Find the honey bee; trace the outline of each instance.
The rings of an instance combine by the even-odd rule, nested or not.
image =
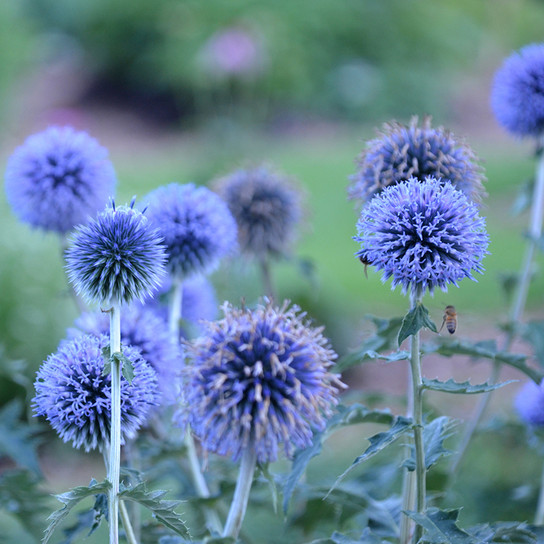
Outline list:
[[[442,325],[440,328],[439,333],[446,324],[446,328],[450,334],[454,334],[456,330],[457,326],[457,314],[454,306],[448,304],[445,308],[444,313]]]
[[[365,277],[368,278],[367,269],[368,266],[372,264],[367,258],[362,255],[359,258],[360,262],[364,265],[364,269]]]

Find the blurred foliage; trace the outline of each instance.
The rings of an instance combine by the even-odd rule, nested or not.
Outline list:
[[[61,56],[77,50],[84,66],[93,76],[95,92],[105,93],[133,103],[163,119],[230,111],[237,105],[256,114],[276,112],[297,115],[296,111],[342,116],[352,119],[380,119],[384,116],[408,116],[415,112],[445,113],[448,98],[455,89],[457,75],[474,61],[474,52],[484,48],[489,33],[508,47],[539,33],[544,21],[544,10],[536,2],[497,2],[398,0],[322,0],[317,4],[312,0],[263,2],[256,0],[241,0],[235,3],[224,0],[93,0],[23,0],[27,15],[40,28],[43,39],[56,35],[57,54]],[[237,33],[232,40],[220,41],[229,30]]]

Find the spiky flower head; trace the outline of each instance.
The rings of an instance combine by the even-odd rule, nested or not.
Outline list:
[[[165,272],[164,265],[166,257],[161,235],[141,212],[134,209],[134,199],[130,206],[120,206],[116,207],[114,203],[99,214],[87,224],[78,227],[72,237],[72,245],[67,251],[66,256],[68,277],[77,292],[90,302],[130,302],[134,299],[142,300],[155,290]]]
[[[153,309],[143,305],[133,304],[123,311],[123,317],[121,321],[121,343],[126,346],[131,346],[138,349],[142,358],[153,367],[157,374],[158,385],[161,395],[161,404],[172,402],[178,392],[178,382],[181,372],[181,364],[182,360],[180,346],[171,341],[165,319],[158,315]],[[110,319],[108,313],[100,311],[82,313],[76,320],[73,328],[69,329],[68,333],[71,338],[86,334],[109,337]]]
[[[538,384],[531,380],[524,384],[516,396],[514,401],[516,410],[523,422],[532,427],[540,427],[544,426],[544,381]]]
[[[39,369],[35,383],[36,395],[33,400],[33,410],[36,415],[45,417],[64,442],[71,442],[75,448],[84,448],[86,452],[97,448],[101,449],[109,442],[111,413],[111,374],[104,375],[104,360],[102,349],[108,346],[108,338],[91,335],[83,335],[70,340],[63,341],[56,352],[48,357]],[[138,350],[132,347],[126,347],[122,353],[133,362],[135,376],[130,384],[123,376],[121,380],[121,423],[122,441],[133,438],[144,423],[151,409],[158,404],[157,393],[157,383],[155,371],[142,359]]]
[[[290,179],[264,164],[253,168],[240,169],[217,181],[217,190],[225,200],[235,219],[238,226],[238,237],[241,248],[245,253],[259,257],[268,255],[279,256],[284,255],[294,238],[296,226],[302,218],[301,193]]]
[[[64,234],[79,224],[85,222],[106,206],[108,199],[114,195],[116,180],[114,169],[108,158],[108,151],[86,132],[76,130],[71,127],[59,127],[53,126],[42,132],[29,136],[23,144],[15,150],[8,160],[5,176],[5,187],[8,200],[16,216],[21,220],[35,227]]]
[[[152,191],[144,200],[147,206],[146,214],[152,223],[160,232],[164,239],[168,255],[167,268],[170,274],[175,277],[185,278],[198,274],[205,274],[214,270],[222,259],[233,252],[237,248],[236,240],[237,234],[235,221],[223,200],[208,188],[202,186],[198,187],[191,183],[187,184],[172,183]]]
[[[392,289],[401,284],[402,292],[423,293],[427,288],[431,294],[437,286],[446,292],[448,284],[458,285],[459,281],[466,277],[475,280],[471,272],[483,272],[481,261],[487,253],[488,241],[484,219],[479,216],[477,206],[449,183],[444,183],[432,177],[427,177],[423,181],[413,178],[386,189],[363,207],[357,226],[358,235],[353,238],[361,244],[361,250],[355,254],[361,259],[383,272],[382,282],[392,277]]]
[[[502,65],[495,74],[491,94],[491,107],[499,123],[508,131],[519,136],[541,136],[544,130],[544,43],[535,43],[526,46],[515,52],[505,59]]]
[[[395,121],[385,124],[382,131],[378,133],[378,137],[369,141],[357,159],[357,173],[350,177],[351,184],[348,188],[349,198],[365,202],[377,195],[385,188],[413,177],[420,179],[430,176],[440,179],[444,183],[449,182],[471,200],[478,201],[484,196],[483,182],[485,178],[476,156],[469,146],[443,127],[431,127],[431,117],[424,117],[420,125],[418,117],[413,117],[407,126]]]
[[[343,385],[338,376],[328,371],[336,356],[319,328],[312,328],[305,320],[305,315],[295,306],[274,307],[270,304],[257,306],[255,310],[238,309],[226,303],[223,307],[224,317],[215,323],[207,323],[206,333],[188,346],[188,354],[192,364],[187,366],[188,375],[185,392],[191,426],[205,449],[238,460],[245,448],[254,448],[259,462],[275,461],[281,445],[289,457],[296,448],[305,448],[311,444],[313,429],[323,429],[327,417],[331,415],[331,407],[337,403],[337,396]]]

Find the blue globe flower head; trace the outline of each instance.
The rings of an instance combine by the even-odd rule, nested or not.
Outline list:
[[[537,385],[532,379],[524,384],[516,396],[514,401],[515,407],[522,421],[526,424],[532,427],[540,427],[544,426],[544,381]]]
[[[215,193],[203,186],[198,187],[191,183],[187,184],[172,183],[154,190],[144,199],[147,204],[146,214],[152,223],[160,232],[164,239],[168,255],[167,268],[170,274],[175,277],[186,278],[194,275],[210,273],[217,267],[222,259],[234,252],[237,247],[237,233],[236,224],[225,202]]]
[[[241,249],[245,253],[260,258],[267,255],[278,256],[284,255],[293,241],[297,227],[302,217],[301,201],[303,196],[291,180],[265,165],[241,169],[217,181],[217,189],[226,202],[234,217],[238,226],[238,237]]]
[[[526,46],[515,52],[505,59],[502,65],[495,74],[491,92],[491,106],[497,120],[501,126],[514,135],[522,137],[530,136],[537,137],[542,135],[544,130],[544,43],[534,43]]]
[[[130,302],[135,299],[142,300],[156,290],[165,272],[166,254],[161,235],[141,212],[134,208],[134,199],[130,206],[120,206],[116,207],[114,203],[87,224],[78,227],[72,237],[72,244],[66,253],[66,267],[69,279],[77,292],[90,302],[94,301],[102,303],[117,302]]]
[[[392,289],[401,284],[403,294],[407,292],[422,293],[428,289],[431,294],[437,286],[445,292],[449,283],[458,286],[458,282],[466,277],[475,280],[473,272],[484,272],[481,262],[486,254],[489,240],[485,228],[485,220],[479,216],[477,206],[449,183],[444,183],[432,177],[427,177],[423,181],[413,178],[387,188],[363,207],[357,226],[358,235],[353,238],[361,244],[361,250],[355,254],[363,261],[383,272],[382,282],[392,277]]]
[[[103,375],[104,363],[102,348],[108,345],[108,338],[85,335],[61,342],[57,352],[49,356],[39,369],[35,383],[36,395],[33,400],[33,410],[36,415],[45,417],[64,442],[71,442],[75,448],[83,448],[87,451],[101,449],[108,443],[110,436],[111,402],[111,374]],[[139,429],[144,424],[152,408],[158,404],[156,375],[154,370],[142,359],[138,350],[132,347],[126,347],[123,352],[134,364],[134,378],[130,384],[123,376],[121,380],[121,423],[122,441],[133,438]]]
[[[305,320],[305,315],[295,306],[289,307],[287,303],[278,308],[270,304],[258,306],[255,310],[238,309],[226,303],[223,307],[224,317],[215,323],[209,322],[205,334],[188,345],[188,355],[192,363],[186,367],[188,373],[184,397],[189,411],[188,418],[192,428],[206,450],[238,460],[245,448],[255,448],[258,460],[263,463],[276,460],[281,446],[289,457],[296,448],[305,448],[311,444],[314,429],[322,429],[344,385],[336,374],[328,372],[336,356],[323,336],[321,328],[312,328]]]
[[[35,227],[64,234],[71,230],[77,225],[85,222],[105,207],[108,201],[114,194],[116,183],[116,176],[112,165],[108,158],[108,151],[86,132],[78,131],[70,127],[54,127],[30,136],[21,146],[16,149],[8,160],[5,176],[5,187],[8,200],[17,218]]]
[[[171,342],[166,321],[150,308],[139,304],[132,304],[124,311],[121,322],[121,341],[124,346],[131,346],[138,349],[141,356],[156,372],[159,390],[161,394],[160,400],[161,404],[171,404],[177,396],[182,363],[181,350],[180,346]],[[83,313],[76,319],[74,328],[69,329],[68,335],[72,338],[86,334],[109,337],[110,318],[108,314],[101,311]]]
[[[442,127],[431,127],[431,117],[424,117],[420,125],[418,117],[413,117],[407,126],[395,121],[385,124],[382,132],[378,133],[378,137],[367,142],[366,146],[357,159],[357,173],[350,177],[351,183],[348,188],[349,198],[367,202],[387,187],[414,177],[420,179],[430,176],[441,179],[442,183],[450,182],[455,188],[463,193],[471,200],[478,201],[485,195],[483,184],[485,178],[477,157],[467,144]]]

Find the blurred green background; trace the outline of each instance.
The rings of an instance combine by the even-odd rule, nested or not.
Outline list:
[[[0,164],[27,136],[52,124],[69,124],[89,132],[108,148],[119,177],[117,201],[124,201],[171,181],[206,184],[249,161],[265,160],[297,179],[306,192],[306,220],[290,261],[279,263],[274,271],[280,296],[298,302],[325,331],[340,356],[355,347],[370,330],[364,319],[368,313],[387,318],[406,312],[408,301],[370,270],[368,280],[354,255],[357,209],[345,198],[349,175],[354,174],[356,156],[381,124],[394,118],[406,123],[412,115],[432,114],[434,126],[442,125],[466,140],[482,161],[488,180],[482,214],[486,216],[491,243],[484,276],[426,300],[433,319],[440,324],[444,305],[455,304],[460,317],[458,334],[478,339],[496,336],[496,324],[506,319],[508,300],[501,286],[501,275],[517,272],[522,258],[526,214],[513,215],[512,207],[524,182],[534,175],[533,143],[512,139],[496,124],[489,107],[489,91],[494,72],[513,49],[543,39],[544,3],[538,0],[277,0],[273,2],[209,0],[4,0],[0,5]],[[24,394],[23,385],[58,344],[77,312],[68,294],[58,238],[34,230],[14,219],[2,191],[0,198],[0,342],[4,364],[0,381],[0,403]],[[228,261],[213,277],[220,300],[254,300],[260,295],[259,278],[252,266]],[[543,315],[544,275],[536,273],[528,301],[528,316]],[[485,379],[489,369],[448,361],[448,366],[466,372],[462,379]],[[372,391],[384,384],[364,371],[352,375],[353,384]],[[511,414],[510,400],[517,387],[513,386],[494,404],[499,414]],[[398,393],[395,382],[403,371],[390,364],[386,387]],[[27,365],[17,378],[9,369],[20,359]],[[300,259],[314,263],[311,277],[301,271]],[[466,415],[467,410],[452,402],[455,415]]]

